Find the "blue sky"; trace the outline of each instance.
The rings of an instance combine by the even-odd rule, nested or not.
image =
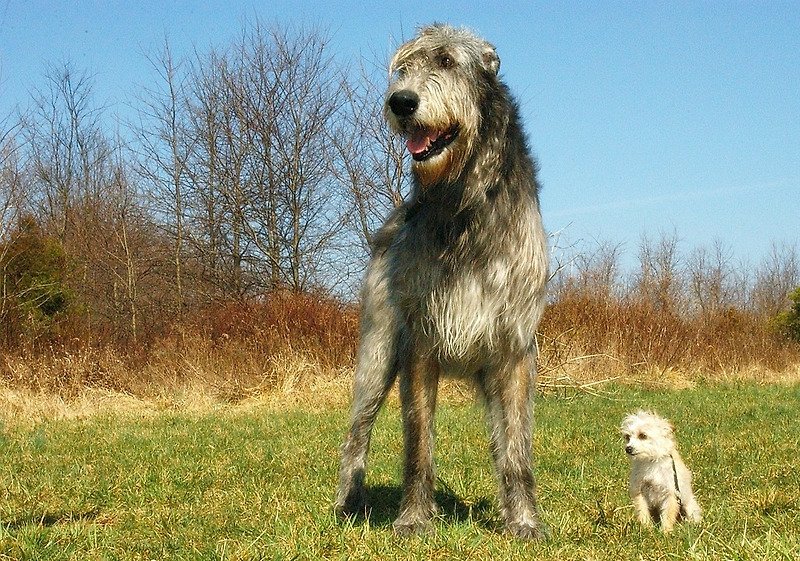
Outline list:
[[[243,19],[256,16],[265,22],[317,24],[330,29],[334,47],[345,56],[385,59],[401,40],[410,37],[418,25],[438,21],[468,26],[495,44],[501,59],[501,72],[520,103],[530,143],[541,165],[542,209],[546,226],[571,242],[598,240],[619,243],[634,257],[642,235],[678,234],[684,252],[720,239],[741,259],[756,264],[775,242],[798,243],[800,231],[800,1],[540,2],[336,2],[274,0],[269,2],[97,1],[44,2],[36,0],[0,0],[0,119],[28,99],[28,92],[40,82],[46,63],[69,61],[95,75],[95,100],[117,113],[127,112],[138,88],[152,80],[145,54],[156,52],[167,35],[176,54],[228,43],[241,30]]]

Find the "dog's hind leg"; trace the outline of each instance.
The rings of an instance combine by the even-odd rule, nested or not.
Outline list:
[[[412,352],[410,366],[402,370],[400,377],[400,392],[403,422],[405,454],[403,482],[403,494],[400,513],[393,526],[398,535],[405,536],[424,533],[429,529],[431,520],[437,509],[434,496],[434,487],[435,479],[433,454],[434,442],[434,418],[439,376],[439,367],[433,360],[417,356]]]
[[[536,495],[536,486],[531,463],[532,394],[535,382],[535,367],[532,357],[525,357],[517,362],[482,371],[478,376],[479,386],[486,400],[492,425],[491,447],[498,476],[501,513],[508,531],[517,537],[525,539],[544,539],[547,532],[539,517]]]

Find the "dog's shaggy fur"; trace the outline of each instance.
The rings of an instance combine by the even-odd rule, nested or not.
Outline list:
[[[629,492],[638,520],[648,527],[657,522],[665,533],[671,532],[676,522],[682,518],[697,524],[701,519],[701,511],[692,490],[691,481],[691,473],[684,463],[676,448],[674,437],[674,427],[671,422],[653,413],[641,410],[624,418],[620,429],[625,441],[625,452],[631,460],[631,469],[629,483]]]
[[[497,75],[499,62],[494,46],[466,31],[438,24],[421,29],[417,37],[399,47],[391,62],[392,79],[386,95],[385,114],[392,129],[405,137],[412,158],[413,188],[410,198],[390,216],[376,237],[362,295],[361,338],[355,375],[352,424],[342,449],[342,462],[335,505],[341,513],[363,512],[365,500],[364,478],[370,435],[376,416],[398,373],[404,430],[405,454],[402,502],[394,527],[400,536],[426,532],[437,509],[434,498],[434,413],[439,375],[453,375],[473,380],[487,404],[491,428],[491,449],[499,480],[501,512],[507,529],[520,538],[542,537],[531,462],[531,400],[535,382],[535,330],[544,306],[547,265],[546,237],[540,217],[535,163],[529,154],[515,103]]]

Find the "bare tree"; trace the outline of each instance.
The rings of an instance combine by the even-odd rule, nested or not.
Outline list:
[[[257,22],[244,28],[240,41],[230,49],[196,55],[191,67],[188,88],[193,148],[187,167],[192,186],[186,206],[195,245],[204,256],[217,283],[240,296],[263,289],[286,287],[300,292],[318,284],[325,275],[328,252],[342,228],[342,195],[330,172],[335,154],[329,133],[339,117],[344,100],[341,71],[328,50],[326,36],[318,30],[265,28]]]
[[[273,286],[276,282],[301,292],[320,282],[322,270],[327,264],[327,253],[342,227],[340,207],[342,203],[337,184],[330,175],[331,163],[337,156],[330,132],[338,121],[344,102],[344,79],[339,66],[327,49],[328,39],[323,31],[316,29],[287,30],[274,27],[265,30],[257,23],[245,29],[241,49],[244,74],[240,75],[242,115],[247,134],[254,140],[253,147],[257,149],[253,177],[258,178],[258,184],[249,182],[248,192],[255,205],[248,205],[244,223],[250,227],[252,238],[263,254],[268,256]]]
[[[184,306],[184,287],[185,283],[184,248],[185,239],[184,228],[184,201],[188,178],[188,161],[193,149],[194,141],[188,133],[187,110],[181,70],[182,63],[175,60],[169,43],[166,39],[159,53],[148,58],[157,80],[153,86],[144,90],[139,97],[139,121],[133,129],[137,137],[138,155],[137,172],[148,183],[151,195],[156,204],[156,211],[164,214],[163,224],[173,240],[174,298],[175,309],[180,314]]]
[[[408,188],[408,179],[405,174],[407,153],[403,139],[392,133],[386,123],[382,113],[383,95],[388,77],[388,71],[384,66],[374,65],[371,69],[361,66],[359,80],[348,84],[346,92],[347,103],[343,117],[333,137],[334,145],[340,155],[334,162],[339,165],[333,171],[339,181],[346,186],[349,201],[348,222],[360,243],[363,256],[368,255],[373,235],[390,211],[401,203]]]
[[[646,234],[641,237],[639,252],[640,271],[636,283],[636,290],[640,298],[660,310],[678,313],[682,311],[683,294],[684,290],[680,268],[680,258],[678,252],[678,246],[679,240],[676,232],[669,235],[663,232],[657,241],[652,241]]]
[[[48,222],[62,242],[68,239],[74,226],[72,214],[76,206],[88,204],[102,196],[102,189],[109,172],[107,165],[111,149],[101,130],[101,112],[92,105],[92,79],[87,73],[78,71],[68,62],[60,66],[49,65],[45,74],[45,88],[34,92],[34,108],[24,117],[22,130],[27,141],[29,162],[32,168],[32,178],[41,197],[42,209]]]
[[[135,180],[140,176],[134,173],[130,155],[120,138],[116,140],[114,153],[108,164],[111,172],[105,184],[104,197],[89,209],[82,209],[78,223],[85,225],[79,234],[85,249],[79,254],[74,248],[71,253],[79,257],[84,274],[76,286],[82,300],[91,310],[93,320],[120,343],[136,346],[165,313],[171,303],[174,286],[167,278],[166,270],[170,264],[170,247],[162,238],[143,202],[140,189]]]
[[[246,243],[243,237],[242,206],[246,204],[242,184],[249,147],[236,112],[234,94],[228,86],[232,63],[227,52],[212,51],[205,55],[197,54],[191,69],[189,97],[191,121],[190,134],[194,148],[188,161],[188,172],[193,182],[187,209],[192,223],[191,235],[196,253],[202,258],[208,278],[222,293],[237,297],[243,296],[248,288],[243,273],[243,267],[246,262]]]
[[[771,318],[787,308],[790,303],[788,296],[800,283],[800,256],[796,243],[784,243],[772,242],[770,253],[766,256],[757,270],[752,293],[752,300],[755,311],[764,318]]]
[[[81,302],[81,313],[93,327],[91,331],[113,332],[121,339],[135,344],[141,335],[142,280],[152,269],[149,264],[159,241],[144,210],[138,187],[132,177],[124,141],[119,134],[112,140],[103,129],[103,110],[92,104],[92,85],[90,77],[68,63],[62,66],[48,65],[45,76],[46,88],[35,91],[33,108],[25,115],[21,129],[26,139],[24,156],[33,197],[38,204],[39,221],[44,225],[43,237],[56,237],[69,259],[69,273],[64,280]],[[152,298],[153,290],[144,292]]]
[[[580,284],[592,292],[595,296],[608,299],[619,293],[620,283],[620,261],[623,250],[623,245],[619,243],[615,244],[609,241],[596,241],[596,248],[589,251],[585,250],[578,255],[575,262]]]
[[[731,248],[719,240],[714,240],[710,250],[705,247],[698,247],[689,256],[687,260],[687,282],[690,296],[693,305],[702,315],[711,316],[742,303],[736,301],[737,280],[733,264],[733,252]]]
[[[9,118],[0,122],[0,322],[7,324],[7,316],[10,312],[16,295],[11,293],[6,269],[9,251],[13,244],[12,234],[14,225],[19,223],[24,202],[23,186],[19,161],[19,153],[16,136],[17,128],[17,123],[11,123]]]
[[[17,222],[20,213],[25,203],[24,186],[19,157],[19,147],[17,137],[19,123],[5,119],[0,122],[0,241],[4,241],[13,224]]]
[[[288,70],[288,81],[278,81],[286,89],[287,111],[278,128],[277,146],[288,171],[282,192],[287,215],[283,236],[287,257],[290,287],[294,290],[305,290],[317,278],[318,268],[332,237],[336,235],[341,223],[335,211],[335,185],[328,174],[334,153],[329,138],[328,131],[343,103],[342,75],[334,71],[334,61],[325,49],[326,37],[312,32],[295,44],[285,35],[274,35],[278,65]]]
[[[187,67],[178,90],[174,81],[168,101],[174,110],[175,122],[164,122],[170,134],[169,140],[161,141],[161,149],[167,149],[168,157],[161,169],[169,171],[168,200],[175,211],[168,225],[174,239],[176,258],[190,260],[204,287],[199,290],[211,297],[220,294],[236,297],[244,295],[249,290],[244,273],[247,246],[241,221],[241,207],[245,202],[241,184],[248,148],[236,115],[233,94],[227,86],[228,75],[231,71],[230,54],[212,49],[207,54],[195,53],[194,58],[183,63]]]

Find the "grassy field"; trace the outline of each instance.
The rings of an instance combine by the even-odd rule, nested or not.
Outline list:
[[[399,541],[390,528],[398,506],[401,443],[398,407],[390,403],[376,425],[368,481],[372,511],[368,519],[339,521],[331,511],[340,442],[348,419],[347,408],[207,407],[195,411],[114,409],[75,419],[44,418],[27,423],[6,415],[0,434],[0,559],[223,559],[495,559],[752,559],[757,561],[800,558],[800,477],[797,470],[800,445],[800,386],[742,384],[676,391],[648,392],[621,386],[608,387],[603,395],[576,394],[570,397],[539,397],[536,406],[536,465],[543,516],[552,533],[546,543],[520,543],[502,534],[495,502],[495,489],[481,408],[457,398],[444,401],[437,414],[438,498],[443,511],[431,536]],[[624,413],[640,407],[653,408],[676,422],[680,449],[695,474],[695,489],[706,518],[700,526],[679,526],[671,537],[635,525],[626,492],[627,463],[616,431]]]

